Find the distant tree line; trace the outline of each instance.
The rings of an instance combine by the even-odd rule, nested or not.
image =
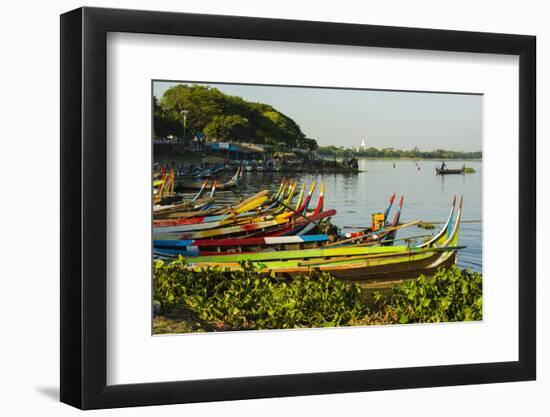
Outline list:
[[[181,138],[184,134],[184,122],[182,112],[186,110],[186,118],[185,139],[191,138],[200,131],[208,140],[256,143],[270,145],[274,148],[291,148],[295,147],[311,150],[316,150],[318,146],[315,140],[307,137],[301,130],[297,123],[271,106],[266,104],[246,101],[240,97],[225,94],[216,88],[198,85],[189,85],[179,84],[168,89],[159,99],[153,97],[154,115],[154,136],[159,137],[177,136]]]
[[[372,147],[365,149],[346,148],[342,146],[320,146],[317,151],[317,154],[329,156],[344,157],[354,154],[357,157],[390,158],[413,158],[436,159],[482,159],[482,151],[470,152],[454,151],[439,149],[428,151],[422,151],[415,147],[410,150],[405,150],[390,148],[384,148],[380,149]]]

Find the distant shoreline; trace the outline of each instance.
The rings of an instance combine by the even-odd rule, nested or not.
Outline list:
[[[439,161],[443,160],[448,161],[476,161],[481,162],[484,160],[478,158],[474,159],[474,158],[470,159],[466,158],[422,158],[400,157],[373,157],[355,156],[359,159],[380,160],[408,160],[415,161],[413,160],[434,161]],[[338,157],[341,158],[343,157]]]

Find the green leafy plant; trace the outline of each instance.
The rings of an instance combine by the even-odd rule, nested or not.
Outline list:
[[[454,266],[446,270],[441,269],[430,279],[422,276],[415,280],[407,281],[403,285],[393,288],[392,292],[388,299],[383,301],[378,301],[379,309],[385,311],[400,323],[450,322],[457,321],[474,321],[482,319],[482,276],[478,273],[462,270]]]
[[[433,278],[420,277],[393,288],[386,296],[376,292],[367,295],[357,285],[343,282],[325,273],[313,270],[305,276],[298,276],[282,279],[273,275],[260,274],[250,264],[242,263],[242,270],[232,271],[215,268],[191,271],[187,268],[184,258],[171,263],[155,262],[153,278],[154,298],[161,303],[164,316],[156,322],[155,332],[162,332],[162,328],[177,329],[184,331],[274,329],[382,324],[482,320],[482,275],[453,267],[438,271]],[[184,317],[185,325],[179,326],[166,319],[174,316]]]
[[[361,289],[354,284],[346,284],[327,274],[314,271],[307,275],[286,280],[278,278],[273,275],[261,275],[250,265],[244,263],[241,271],[225,271],[221,269],[208,269],[198,272],[191,272],[185,266],[183,259],[170,263],[156,262],[154,266],[154,297],[165,307],[184,305],[205,322],[214,323],[217,330],[247,329],[265,329],[305,327],[324,327],[345,325],[353,319],[357,319],[367,314],[367,307],[361,297]]]

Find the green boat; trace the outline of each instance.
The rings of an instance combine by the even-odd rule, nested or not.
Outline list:
[[[273,273],[284,276],[307,274],[312,268],[327,272],[338,278],[348,280],[391,280],[415,277],[421,274],[432,275],[440,268],[452,265],[456,260],[456,252],[464,247],[458,246],[462,202],[461,198],[458,210],[454,210],[457,202],[455,197],[447,223],[438,234],[425,243],[413,246],[372,246],[359,244],[338,246],[328,248],[240,254],[201,256],[188,259],[188,267],[195,270],[210,267],[216,267],[232,270],[239,270],[243,261],[249,262],[263,273]]]

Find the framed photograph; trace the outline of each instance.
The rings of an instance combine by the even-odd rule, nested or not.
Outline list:
[[[536,375],[535,36],[224,16],[93,8],[82,8],[61,15],[61,402],[87,409],[533,380]]]

